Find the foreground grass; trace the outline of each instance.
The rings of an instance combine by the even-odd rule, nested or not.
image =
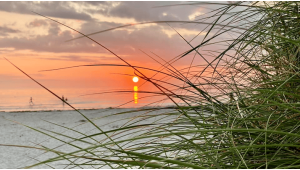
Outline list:
[[[130,67],[136,71],[139,77],[156,86],[159,91],[153,93],[165,96],[166,99],[174,102],[174,106],[166,108],[159,107],[144,109],[145,113],[129,121],[121,127],[110,131],[104,131],[96,124],[74,108],[79,113],[83,115],[94,128],[98,129],[98,133],[87,135],[73,129],[72,130],[83,136],[78,138],[59,133],[53,136],[49,133],[45,134],[75,148],[74,152],[61,152],[55,149],[43,147],[35,148],[55,153],[55,157],[27,167],[28,168],[63,160],[69,164],[66,168],[76,168],[90,166],[94,168],[108,167],[113,168],[237,168],[300,168],[300,128],[299,92],[300,79],[299,75],[300,49],[300,23],[299,2],[258,2],[245,3],[237,2],[230,5],[224,5],[205,17],[201,18],[194,22],[201,24],[210,23],[203,31],[208,32],[200,44],[194,47],[182,37],[192,49],[171,60],[161,64],[163,69],[155,71],[159,74],[163,74],[166,78],[160,80],[144,75],[142,70],[147,68],[133,66],[98,42],[81,33],[83,37],[87,37],[108,50]],[[222,45],[222,50],[210,50],[213,60],[200,67],[201,71],[192,71],[193,66],[182,70],[178,70],[172,66],[173,62],[193,52],[201,58],[203,49]],[[233,38],[222,41],[217,38],[226,35]],[[164,114],[151,114],[158,109],[165,110]],[[83,147],[77,142],[89,144],[89,147]],[[119,113],[120,114],[130,114],[135,111]],[[169,83],[172,78],[177,83]],[[62,136],[69,140],[61,140]],[[52,93],[48,88],[43,87]]]

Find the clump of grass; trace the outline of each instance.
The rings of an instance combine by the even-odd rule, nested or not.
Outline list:
[[[94,168],[108,167],[113,168],[245,168],[299,168],[300,136],[299,126],[300,110],[299,76],[300,52],[300,23],[299,2],[237,2],[233,4],[226,4],[204,17],[198,19],[192,23],[206,24],[210,23],[203,31],[207,32],[199,46],[193,46],[178,33],[191,49],[187,51],[170,61],[162,60],[162,69],[153,71],[166,77],[162,79],[157,79],[143,75],[142,70],[150,68],[132,66],[122,59],[126,65],[133,68],[141,78],[156,86],[158,91],[152,93],[162,95],[173,102],[175,106],[165,107],[156,107],[118,113],[124,115],[145,111],[118,128],[107,131],[102,130],[95,120],[91,120],[85,117],[99,132],[91,134],[84,134],[71,128],[71,130],[81,135],[78,139],[66,134],[56,133],[57,137],[47,133],[45,134],[77,149],[71,152],[64,152],[44,147],[38,148],[58,155],[54,157],[36,164],[29,167],[61,161],[68,164],[68,168],[90,166]],[[193,52],[199,57],[203,57],[206,65],[197,65],[179,71],[171,64]],[[209,62],[201,53],[206,50],[214,58]],[[222,50],[210,50],[212,46],[222,47]],[[156,114],[156,110],[164,110],[161,114]],[[232,37],[223,40],[218,37]],[[202,3],[197,2],[189,5],[198,5]],[[81,143],[89,145],[81,148]],[[63,141],[58,137],[68,138]],[[216,3],[204,3],[207,5]]]

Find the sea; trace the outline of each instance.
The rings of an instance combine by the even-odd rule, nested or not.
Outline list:
[[[112,91],[108,92],[104,92],[96,88],[58,88],[50,90],[60,97],[67,98],[67,102],[71,105],[77,109],[93,109],[116,108],[137,108],[146,106],[160,99],[156,97],[148,97],[152,95],[146,94],[140,94],[137,92],[116,92]],[[0,112],[40,111],[63,110],[73,110],[72,108],[63,102],[57,97],[46,90],[42,88],[30,88],[26,89],[5,89],[0,91]],[[32,102],[30,101],[32,97]]]

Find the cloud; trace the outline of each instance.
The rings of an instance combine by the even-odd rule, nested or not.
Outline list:
[[[31,12],[33,11],[47,16],[53,17],[69,19],[88,20],[92,20],[92,18],[89,14],[82,12],[77,12],[73,7],[68,4],[71,2],[60,2],[42,1],[38,2],[36,1],[32,2],[26,1],[22,2],[18,1],[9,2],[5,1],[1,1],[0,4],[0,10],[2,11],[26,14],[37,15]]]
[[[11,33],[18,33],[21,31],[14,29],[4,26],[0,26],[0,36],[5,36]]]
[[[70,51],[79,52],[83,52],[87,51],[92,52],[99,52],[99,49],[98,51],[89,43],[85,40],[81,41],[80,43],[76,42],[66,43],[67,42],[63,42],[68,39],[73,38],[71,31],[62,31],[58,25],[56,24],[50,24],[46,35],[39,35],[32,37],[5,37],[0,39],[0,48],[15,48],[15,50],[22,50],[27,49],[35,51],[54,52],[72,52]]]
[[[35,19],[35,20],[29,23],[29,27],[36,27],[47,26],[48,25],[47,20],[37,19]]]
[[[201,15],[205,14],[200,12],[196,12],[188,16],[189,20],[194,20]]]
[[[144,58],[148,58],[150,62],[155,62],[151,59],[149,59],[140,49],[152,55],[152,52],[168,60],[186,51],[191,48],[179,35],[166,24],[152,24],[140,26],[133,26],[106,32],[91,36],[94,39],[125,59],[133,61],[144,62]],[[93,59],[80,57],[83,53],[98,54],[102,56],[112,55],[107,50],[86,38],[84,38],[69,42],[64,42],[80,35],[49,20],[34,18],[24,23],[33,32],[29,35],[21,35],[17,37],[5,37],[0,39],[0,48],[13,48],[16,50],[31,50],[35,52],[68,53],[78,53],[78,55],[64,55],[60,58],[53,57],[53,60],[67,60],[93,62]],[[50,9],[58,13],[55,15],[61,15],[62,8],[67,8],[78,14],[96,13],[100,13],[106,16],[112,16],[120,18],[129,18],[133,17],[136,21],[163,20],[167,17],[171,20],[189,20],[189,16],[199,11],[199,7],[175,7],[153,8],[152,7],[171,3],[163,2],[40,2],[40,5],[35,2],[6,2],[15,9],[5,9],[8,10],[13,10],[18,12],[22,12],[21,5],[29,9],[30,4],[39,8],[45,8],[49,11]],[[116,27],[122,25],[113,21],[104,21],[93,19],[77,23],[77,29],[86,34],[92,33],[98,31]],[[185,24],[180,23],[178,24],[171,23],[172,27],[179,31],[182,36],[189,41],[207,25]],[[44,34],[34,35],[34,30],[42,30]],[[81,12],[78,6],[82,5]],[[60,16],[65,17],[71,14]],[[50,60],[52,58],[44,58]],[[101,58],[105,60],[108,58]]]
[[[144,2],[119,2],[118,6],[113,4],[114,3],[108,4],[107,4],[105,9],[103,11],[102,9],[97,11],[93,11],[96,12],[107,15],[107,16],[111,16],[123,18],[133,18],[137,21],[140,22],[144,21],[165,20],[175,20],[182,19],[177,15],[164,15],[164,13],[172,13],[170,12],[165,12],[170,10],[171,9],[152,8],[155,6],[161,3],[162,2],[148,2],[142,1]]]
[[[15,79],[22,79],[23,78],[24,80],[24,76],[21,75],[7,74],[0,73],[0,80],[4,80]]]
[[[143,62],[156,62],[140,51],[140,49],[153,56],[152,52],[168,60],[182,53],[190,48],[188,44],[168,26],[164,26],[164,25],[152,25],[145,27],[138,27],[134,26],[123,29],[114,30],[91,36],[94,39],[108,48],[121,57],[128,61]],[[31,37],[17,37],[8,38],[8,37],[0,39],[0,48],[13,48],[16,50],[31,50],[37,52],[68,53],[76,53],[79,55],[64,55],[58,58],[57,55],[50,57],[44,57],[48,60],[64,60],[90,62],[94,62],[94,59],[98,61],[106,60],[118,60],[116,56],[107,58],[103,57],[98,58],[88,58],[82,57],[83,53],[95,54],[99,54],[102,56],[112,55],[102,47],[91,41],[85,38],[69,42],[64,41],[75,38],[75,34],[68,30],[63,31],[59,25],[55,23],[48,22],[47,31],[46,35],[39,35]],[[84,22],[79,30],[85,33],[89,33],[100,30],[114,27],[119,24],[104,22],[94,22],[90,21],[88,22]],[[200,31],[187,31],[183,29],[177,29],[185,38],[190,39]]]
[[[184,5],[188,2],[166,2],[158,1],[154,2],[144,1],[124,1],[120,2],[104,2],[100,3],[96,2],[84,2],[85,6],[91,7],[85,11],[87,11],[92,14],[96,14],[97,13],[102,14],[109,17],[130,18],[134,19],[138,22],[151,21],[176,21],[189,20],[189,16],[199,10],[205,11],[205,9],[195,5],[188,5],[190,6]],[[172,5],[175,4],[180,4],[177,6],[173,6],[159,7],[166,5]]]
[[[43,59],[47,60],[51,60],[66,61],[70,61],[83,62],[96,63],[100,61],[101,59],[101,61],[106,60],[106,61],[111,60],[116,60],[116,58],[101,56],[96,56],[92,57],[80,55],[69,55],[65,56],[51,57],[43,57]]]

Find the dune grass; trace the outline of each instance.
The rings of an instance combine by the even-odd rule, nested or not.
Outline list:
[[[103,47],[123,61],[126,65],[119,65],[133,68],[138,76],[157,87],[157,91],[151,92],[173,102],[175,106],[165,107],[154,107],[143,109],[145,113],[131,119],[121,127],[108,131],[103,131],[94,121],[85,117],[99,132],[87,135],[73,129],[70,129],[82,136],[78,138],[57,132],[40,132],[74,147],[77,151],[69,152],[62,152],[54,148],[39,147],[35,148],[55,153],[55,157],[42,161],[26,168],[35,167],[42,164],[50,164],[62,160],[68,164],[67,168],[103,167],[116,168],[214,168],[300,168],[300,162],[300,105],[299,101],[300,97],[300,13],[299,2],[281,2],[236,2],[232,4],[224,4],[219,8],[204,16],[197,18],[192,23],[208,25],[202,31],[208,33],[203,38],[201,43],[195,46],[178,33],[191,49],[169,61],[157,56],[160,61],[161,69],[153,70],[156,74],[165,75],[161,80],[143,74],[143,69],[151,69],[144,66],[133,66],[112,51],[83,33],[80,34]],[[205,65],[195,65],[179,70],[171,64],[185,57],[191,53],[203,58]],[[216,4],[212,3],[196,2],[188,5]],[[166,110],[161,114],[152,114],[157,110]],[[133,114],[135,110],[118,114]],[[89,147],[81,147],[81,143],[89,144]],[[207,59],[207,54],[211,55],[212,60]],[[104,33],[110,29],[97,32]]]

